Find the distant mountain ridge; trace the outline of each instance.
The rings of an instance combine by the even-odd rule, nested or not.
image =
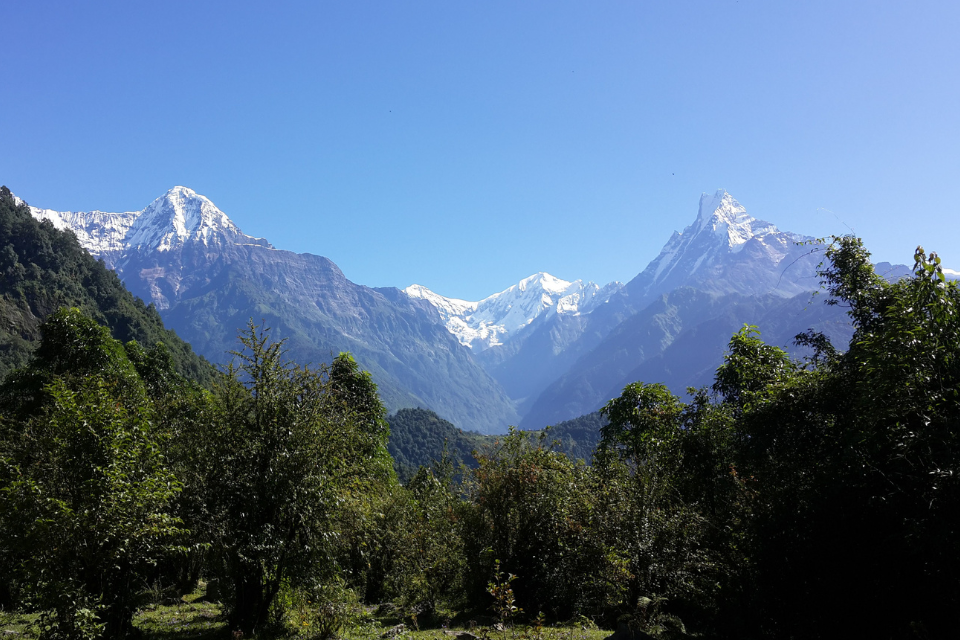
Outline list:
[[[746,321],[768,326],[767,338],[787,347],[795,334],[812,327],[823,329],[842,344],[850,325],[841,310],[823,307],[822,300],[811,301],[808,293],[819,288],[817,269],[824,249],[811,237],[779,230],[774,224],[753,217],[723,189],[701,196],[696,219],[681,232],[675,232],[654,259],[626,285],[614,283],[599,291],[574,313],[543,313],[545,307],[517,301],[516,286],[478,302],[450,300],[416,284],[405,291],[435,304],[449,330],[464,344],[474,345],[475,357],[519,405],[523,428],[535,429],[595,411],[638,375],[650,382],[666,381],[676,393],[683,393],[687,385],[705,384],[720,363],[727,340]],[[553,283],[537,273],[523,282],[542,282],[544,300],[562,291],[566,282]],[[480,313],[483,305],[502,302],[499,315]],[[504,322],[505,310],[513,314],[512,323]],[[674,362],[666,354],[683,354]],[[541,293],[534,287],[534,302]]]
[[[292,358],[304,364],[324,362],[340,351],[351,351],[361,366],[372,373],[389,408],[427,406],[464,428],[484,432],[503,431],[518,419],[512,400],[444,327],[434,307],[392,288],[374,289],[350,282],[335,264],[327,258],[275,249],[268,241],[245,234],[207,198],[178,185],[137,213],[59,212],[33,208],[33,215],[62,228],[72,228],[85,248],[115,270],[131,291],[154,303],[167,323],[204,355],[215,362],[224,362],[237,344],[237,331],[251,320],[272,327],[274,338],[285,339]]]
[[[412,297],[424,299],[436,307],[447,327],[462,343],[477,352],[503,344],[543,315],[561,314],[573,316],[588,313],[607,300],[622,287],[622,283],[612,282],[602,287],[592,282],[566,281],[541,271],[502,291],[475,302],[449,298],[439,295],[420,285],[414,284],[403,290]]]
[[[97,210],[89,212],[61,212],[31,207],[34,217],[51,221],[57,229],[72,229],[85,248],[97,257],[120,255],[131,249],[167,251],[180,247],[192,240],[208,245],[228,242],[234,244],[252,244],[273,248],[266,240],[246,235],[221,211],[207,198],[186,187],[176,185],[141,211],[117,213],[109,213]]]

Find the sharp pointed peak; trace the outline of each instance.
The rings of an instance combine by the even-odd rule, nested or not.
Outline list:
[[[706,192],[702,192],[700,199],[701,205],[705,201],[721,201],[725,197],[730,196],[729,192],[728,192],[723,188],[718,188],[713,194]]]
[[[699,204],[698,221],[705,221],[710,219],[720,212],[726,213],[745,214],[746,210],[729,192],[721,188],[713,194],[704,192],[701,196]]]
[[[207,197],[186,186],[178,185],[169,189],[163,194],[154,200],[154,203],[163,202],[177,203],[182,202],[198,202],[202,205],[208,205],[216,208],[212,201]]]
[[[207,197],[186,186],[178,185],[169,189],[144,209],[131,228],[125,242],[130,246],[150,248],[163,251],[180,246],[189,241],[195,240],[207,245],[236,244],[254,244],[273,248],[265,239],[248,236],[241,231],[232,220]]]

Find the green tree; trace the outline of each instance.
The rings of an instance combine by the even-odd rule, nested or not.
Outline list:
[[[948,614],[960,600],[955,522],[960,511],[960,428],[960,368],[957,364],[960,353],[960,287],[944,278],[937,255],[917,250],[913,276],[890,284],[875,274],[866,251],[856,237],[835,238],[826,253],[829,263],[820,273],[833,304],[848,305],[855,332],[847,351],[840,354],[815,333],[802,334],[798,340],[818,350],[806,368],[785,362],[779,349],[762,344],[736,335],[715,387],[725,400],[717,410],[733,417],[730,462],[742,478],[750,478],[754,488],[748,517],[742,521],[744,547],[752,560],[755,626],[771,637],[848,637],[854,635],[948,637],[953,627]]]
[[[796,369],[796,365],[782,348],[765,344],[760,337],[759,329],[751,325],[746,325],[730,339],[723,363],[717,370],[713,389],[728,405],[741,409],[751,400],[753,396],[769,387],[784,382]]]
[[[649,384],[638,382],[626,386],[620,396],[609,401],[601,410],[601,415],[607,419],[607,424],[601,428],[600,449],[617,448],[623,450],[627,457],[637,463],[644,461],[647,452],[670,443],[679,435],[680,422],[686,406],[662,384]]]
[[[704,545],[709,524],[698,505],[700,496],[684,489],[703,480],[691,480],[686,453],[689,441],[701,436],[705,406],[701,395],[692,406],[682,402],[663,385],[637,382],[626,386],[620,396],[609,401],[600,411],[609,423],[601,429],[601,440],[594,461],[600,483],[596,493],[604,500],[598,508],[597,536],[603,541],[611,556],[622,560],[626,575],[622,582],[620,599],[614,611],[619,617],[652,633],[684,628],[680,616],[708,607],[715,596],[716,571],[715,558]],[[694,467],[694,475],[703,470],[702,465]]]
[[[348,421],[358,429],[364,440],[365,450],[362,455],[367,456],[373,460],[373,466],[382,480],[387,481],[395,478],[392,461],[386,447],[390,434],[389,425],[386,418],[386,410],[379,397],[377,386],[369,372],[362,370],[351,355],[347,353],[340,353],[333,361],[329,370],[328,392],[336,410],[342,413],[341,419]]]
[[[453,484],[453,468],[445,458],[430,469],[422,466],[406,487],[396,487],[383,510],[382,537],[378,540],[379,564],[383,573],[383,589],[378,593],[372,589],[367,592],[369,597],[394,599],[407,616],[417,616],[418,625],[433,619],[441,607],[457,609],[464,604],[463,581],[466,565],[461,527],[464,506]]]
[[[200,460],[207,474],[198,485],[204,489],[214,564],[212,570],[227,598],[232,626],[248,634],[268,624],[272,607],[276,609],[281,588],[316,589],[332,574],[348,513],[382,473],[381,453],[371,446],[371,431],[380,426],[375,388],[360,388],[365,405],[356,408],[327,378],[325,370],[304,369],[284,359],[283,343],[271,342],[267,330],[258,330],[252,323],[241,337],[244,350],[235,353],[239,364],[228,369],[226,379],[213,390],[214,418],[202,440]]]
[[[118,638],[130,635],[136,594],[146,572],[176,541],[181,531],[169,508],[180,487],[172,473],[166,469],[156,417],[144,386],[122,347],[105,330],[73,308],[55,313],[43,327],[43,340],[30,366],[9,376],[0,390],[0,523],[5,551],[18,561],[17,569],[30,602],[45,611],[40,636],[47,638]]]
[[[478,467],[470,472],[466,486],[470,506],[465,515],[465,552],[470,564],[468,590],[475,602],[486,601],[490,582],[499,568],[518,577],[510,587],[515,594],[517,606],[532,615],[542,611],[550,616],[565,619],[587,610],[597,599],[590,578],[604,563],[604,556],[592,540],[591,520],[595,499],[591,470],[582,462],[573,462],[562,453],[555,451],[546,431],[534,437],[513,429],[492,448],[476,453]]]

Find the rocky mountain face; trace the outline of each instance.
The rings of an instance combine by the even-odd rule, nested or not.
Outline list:
[[[792,349],[794,335],[811,328],[824,331],[840,346],[849,339],[850,328],[842,309],[824,306],[822,298],[813,298],[810,293],[820,287],[816,271],[823,254],[812,238],[781,231],[773,224],[751,217],[731,195],[722,190],[701,196],[696,220],[681,232],[675,232],[655,259],[627,285],[610,284],[574,313],[545,313],[518,302],[500,309],[500,316],[478,316],[485,302],[513,301],[518,285],[480,302],[450,301],[415,285],[406,292],[435,304],[451,332],[473,347],[476,359],[511,394],[523,416],[520,427],[535,429],[597,410],[627,384],[637,380],[667,383],[675,393],[683,394],[687,387],[709,384],[732,334],[746,323],[759,325],[767,341]],[[541,273],[523,282],[542,281],[541,288],[559,294],[567,283],[550,284]],[[505,308],[515,315],[511,323],[496,324]]]
[[[765,342],[782,347],[796,357],[807,354],[793,346],[794,336],[809,329],[823,332],[839,347],[845,347],[853,333],[844,308],[824,305],[822,298],[814,298],[811,291],[788,298],[772,295],[721,294],[682,287],[659,297],[641,311],[622,322],[592,349],[580,357],[558,378],[544,390],[526,412],[520,426],[524,429],[554,423],[597,410],[610,399],[619,395],[624,386],[636,381],[665,383],[675,394],[683,395],[688,387],[709,386],[732,335],[746,324],[758,326]]]
[[[697,219],[682,232],[675,232],[655,259],[626,286],[627,293],[641,306],[658,296],[684,286],[719,294],[771,295],[785,298],[819,288],[816,269],[823,256],[813,238],[779,230],[773,224],[750,217],[742,205],[723,189],[712,195],[702,194]]]
[[[769,342],[791,348],[793,335],[826,322],[840,344],[845,344],[844,331],[832,325],[849,326],[843,311],[835,307],[823,308],[823,298],[812,299],[809,293],[820,288],[816,271],[824,254],[813,238],[779,230],[775,225],[749,216],[744,207],[724,190],[701,196],[696,220],[681,232],[675,232],[649,265],[588,317],[577,339],[566,347],[565,357],[570,364],[532,401],[523,402],[523,428],[535,428],[596,410],[631,381],[666,382],[675,393],[683,394],[688,386],[699,386],[709,381],[733,332],[745,323],[759,326]],[[702,359],[696,367],[690,360],[683,366],[668,362],[664,354],[678,338]],[[790,314],[799,329],[790,335],[769,333],[779,314]],[[707,331],[706,326],[723,327],[715,332]],[[794,298],[796,308],[785,302]],[[629,378],[642,373],[646,378]]]
[[[237,332],[251,320],[271,328],[276,339],[286,339],[290,357],[301,363],[323,363],[341,351],[349,351],[374,377],[389,408],[426,406],[464,428],[484,432],[501,432],[518,419],[513,402],[496,381],[475,362],[470,353],[444,326],[435,307],[392,288],[374,289],[350,282],[333,262],[320,256],[276,250],[266,240],[245,235],[208,199],[184,187],[175,187],[138,213],[62,212],[33,209],[34,216],[75,231],[83,246],[114,269],[132,292],[155,304],[167,324],[210,360],[223,363],[237,346]]]

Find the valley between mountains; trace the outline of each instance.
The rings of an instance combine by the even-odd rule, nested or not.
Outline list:
[[[792,349],[793,336],[809,329],[819,330],[840,346],[853,334],[844,308],[826,306],[813,292],[819,287],[816,271],[823,255],[813,239],[785,231],[752,216],[726,191],[702,195],[694,222],[668,239],[659,255],[627,283],[570,282],[540,272],[480,301],[453,300],[416,283],[404,289],[367,287],[350,281],[332,261],[319,255],[293,253],[243,233],[211,200],[179,185],[137,212],[62,212],[31,207],[33,217],[74,232],[83,247],[116,273],[129,290],[157,308],[164,323],[207,359],[224,364],[237,346],[237,331],[252,320],[272,328],[276,339],[285,339],[290,358],[302,363],[329,362],[338,352],[347,351],[372,375],[389,410],[422,406],[462,428],[483,433],[504,433],[512,423],[534,430],[595,411],[635,380],[663,381],[676,393],[709,383],[730,336],[746,323],[759,326],[766,342]],[[893,278],[910,272],[904,267],[878,265],[878,272]]]

